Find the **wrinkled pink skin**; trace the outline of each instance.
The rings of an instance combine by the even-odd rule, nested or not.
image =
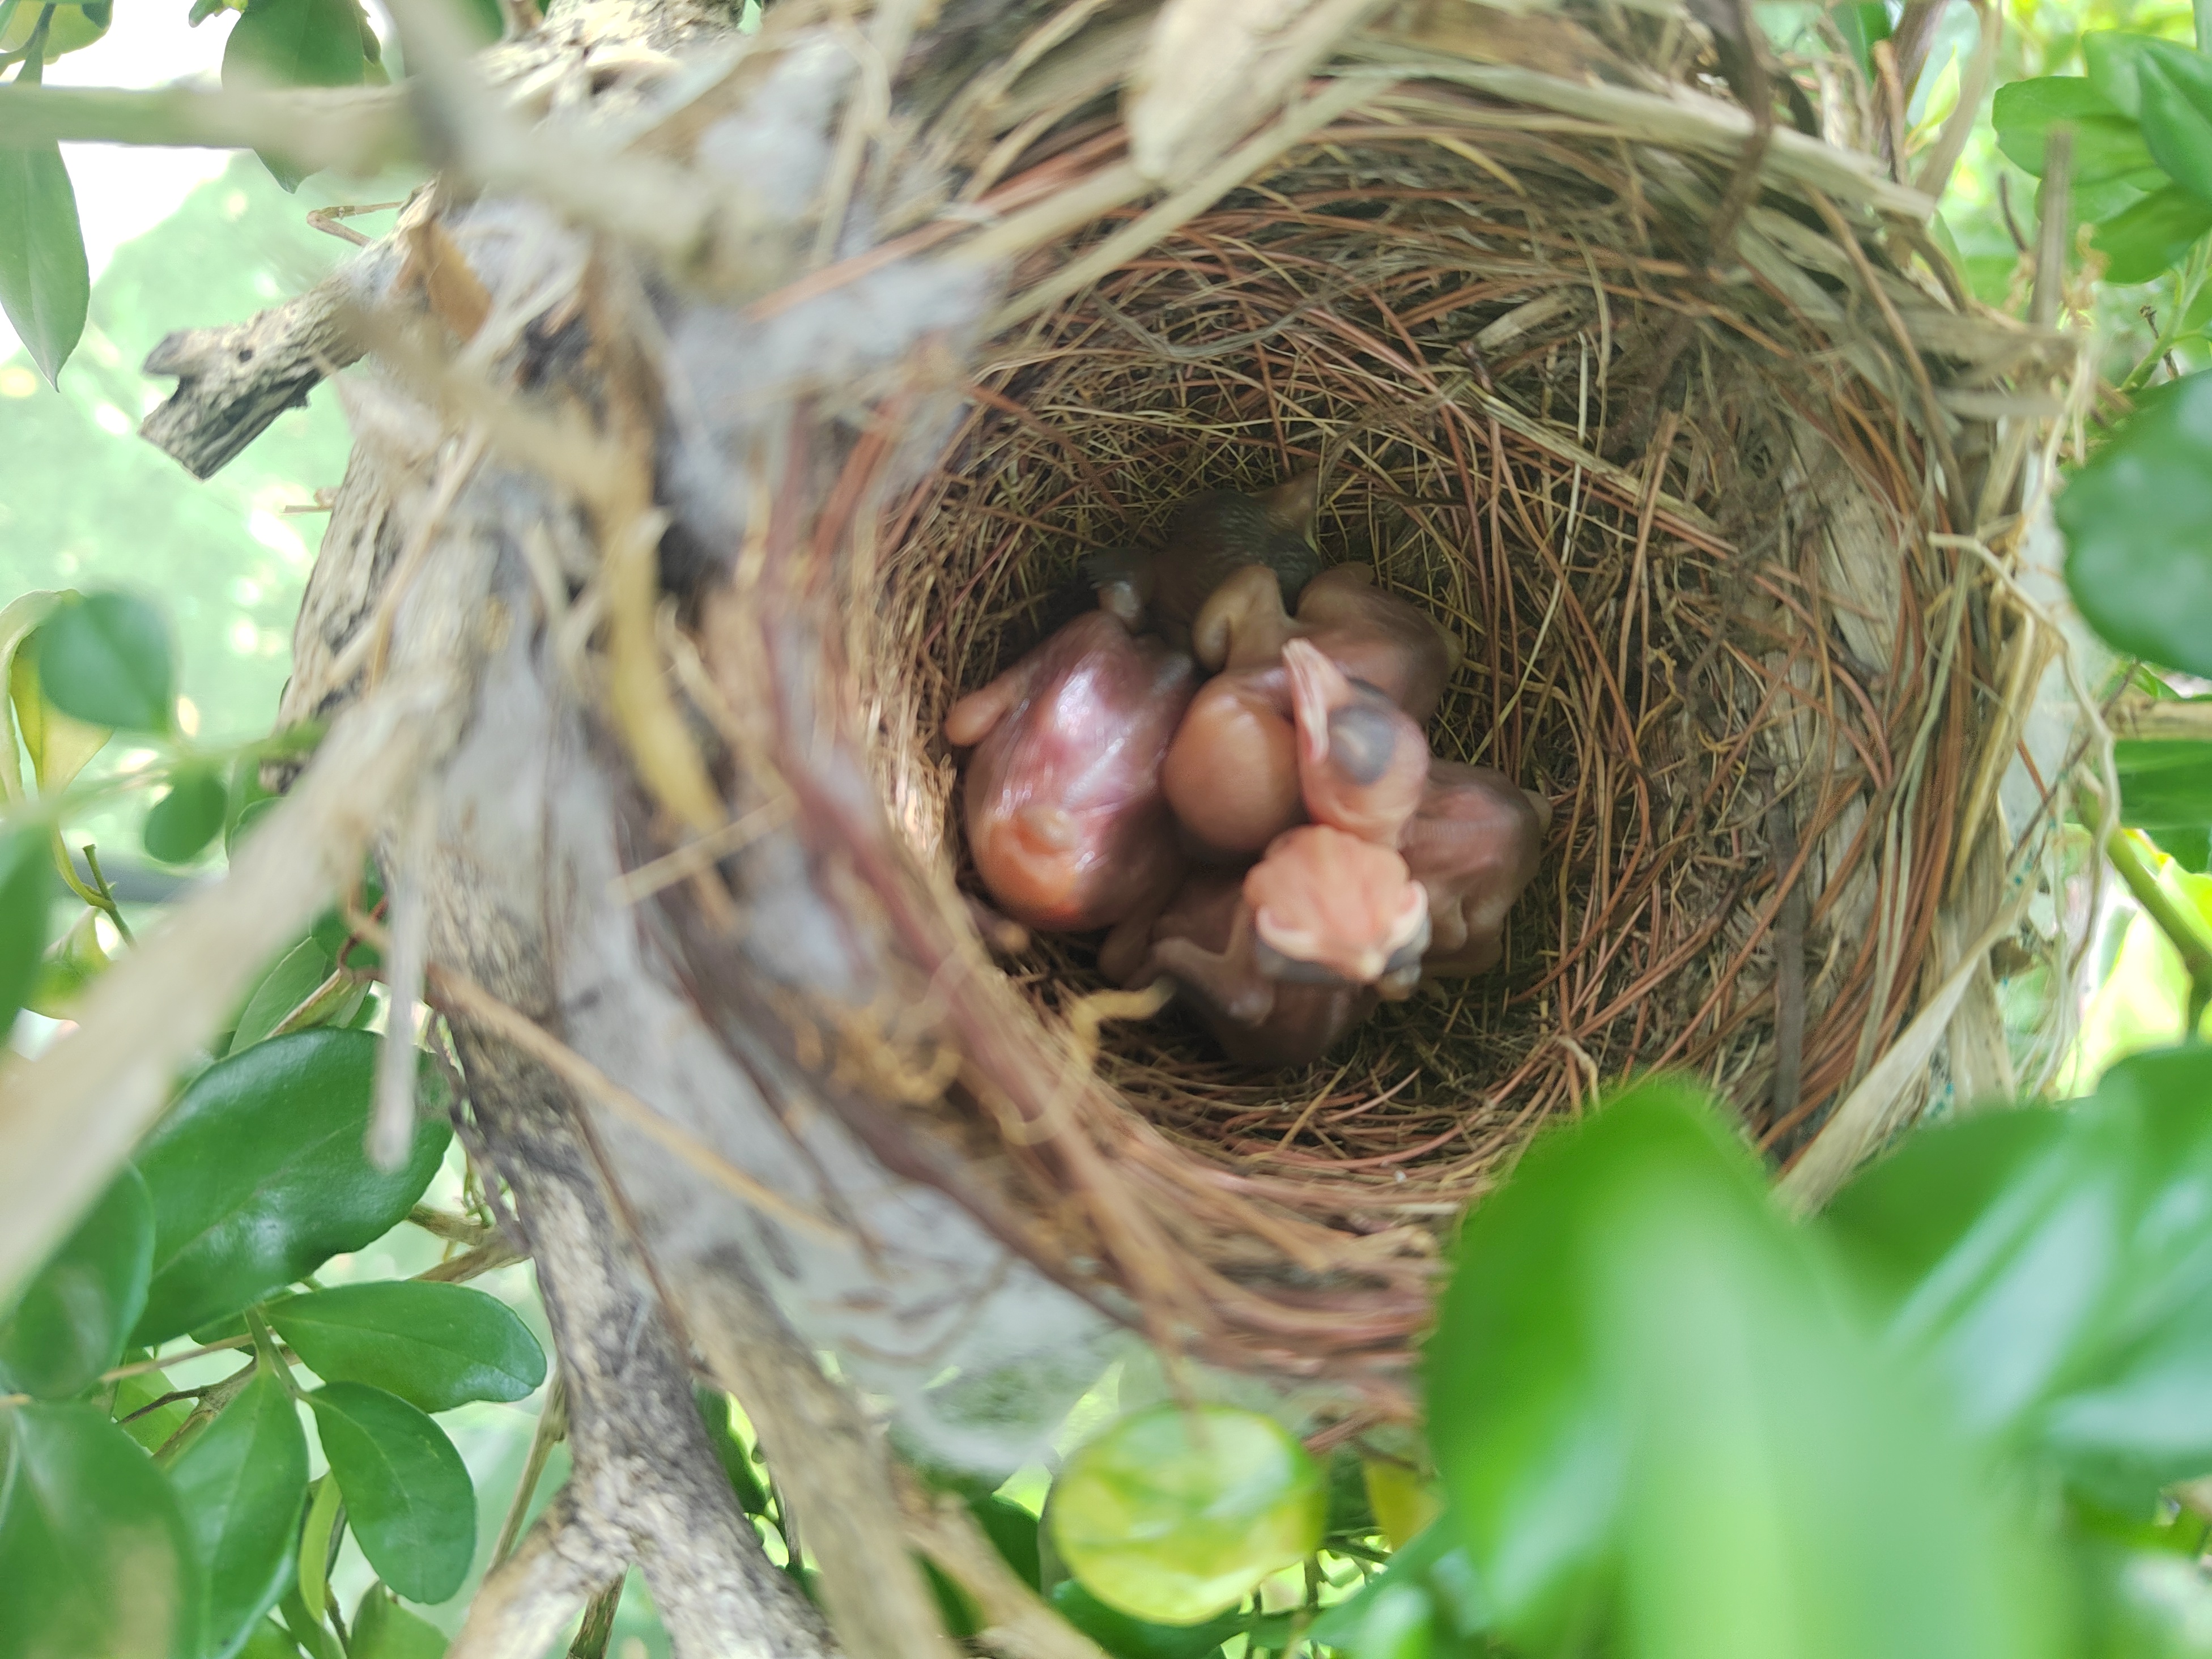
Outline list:
[[[1279,664],[1218,675],[1200,687],[1164,760],[1161,776],[1163,790],[1196,856],[1209,860],[1249,859],[1304,816],[1289,675]]]
[[[988,685],[958,700],[946,717],[945,737],[957,747],[978,745],[967,763],[963,809],[970,847],[984,886],[1008,916],[1039,932],[1081,932],[1110,926],[1138,910],[1157,908],[1180,876],[1184,864],[1160,785],[1161,762],[1195,690],[1191,660],[1152,639],[1135,639],[1118,618],[1103,611],[1085,615],[1058,631]]]
[[[1291,638],[1307,638],[1351,676],[1382,690],[1417,723],[1425,722],[1437,705],[1449,676],[1462,659],[1461,643],[1419,607],[1374,588],[1371,574],[1362,565],[1339,565],[1324,571],[1308,584],[1293,617],[1283,609],[1279,586],[1265,566],[1244,566],[1220,583],[1200,610],[1193,626],[1193,647],[1201,665],[1233,671],[1272,664]]]
[[[1430,977],[1468,976],[1489,971],[1500,959],[1504,924],[1512,906],[1536,873],[1550,817],[1549,805],[1490,769],[1437,761],[1431,768],[1427,792],[1401,837],[1400,851],[1430,897],[1431,939],[1422,971]]]
[[[1402,941],[1408,963],[1359,984],[1342,976],[1322,984],[1285,978],[1282,974],[1315,965],[1290,962],[1262,942],[1246,889],[1251,873],[1206,868],[1190,874],[1150,929],[1150,947],[1141,953],[1120,934],[1100,957],[1108,976],[1133,988],[1172,978],[1185,1000],[1231,1059],[1241,1064],[1274,1068],[1317,1060],[1383,1000],[1403,1000],[1418,983],[1419,969],[1412,963],[1425,937],[1425,922]],[[1320,955],[1340,962],[1364,955],[1376,960],[1401,929],[1393,894],[1376,891],[1373,909],[1349,918],[1348,935],[1326,940]],[[1313,848],[1283,844],[1306,832],[1295,832],[1270,849],[1268,858],[1287,866],[1277,875],[1323,884],[1341,878]]]
[[[1384,846],[1393,846],[1423,792],[1431,754],[1419,726],[1378,692],[1353,684],[1310,642],[1287,641],[1277,661],[1224,672],[1200,687],[1163,764],[1162,784],[1192,854],[1202,861],[1232,861],[1260,854],[1283,831],[1310,819]],[[1332,738],[1331,716],[1354,703],[1368,703],[1393,727],[1394,757],[1380,775],[1356,776],[1343,766]]]

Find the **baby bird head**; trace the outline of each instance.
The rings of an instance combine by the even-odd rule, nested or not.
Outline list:
[[[1381,690],[1352,678],[1310,641],[1292,638],[1282,647],[1282,659],[1290,679],[1301,787],[1308,812],[1316,822],[1392,847],[1422,800],[1431,757],[1420,728]]]
[[[1430,937],[1427,896],[1396,852],[1324,825],[1306,825],[1279,835],[1243,879],[1243,898],[1252,913],[1260,966],[1270,977],[1293,981],[1368,985],[1417,967]]]

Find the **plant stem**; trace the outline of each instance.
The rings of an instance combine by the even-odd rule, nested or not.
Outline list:
[[[2203,924],[2184,910],[2161,884],[2136,832],[2118,826],[2107,839],[2104,851],[2142,910],[2160,929],[2180,957],[2191,981],[2185,1040],[2193,1040],[2206,1007],[2212,1005],[2212,936]]]
[[[135,945],[135,939],[122,915],[111,887],[100,869],[94,844],[88,842],[83,845],[82,851],[98,894],[95,905],[107,915],[126,945]]]

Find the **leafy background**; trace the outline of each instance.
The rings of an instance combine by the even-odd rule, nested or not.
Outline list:
[[[1121,1416],[1110,1374],[1069,1424],[1061,1467],[966,1495],[1010,1560],[1116,1656],[1165,1659],[1278,1650],[1301,1638],[1364,1656],[1607,1650],[1691,1655],[2212,1653],[2212,1616],[2198,1566],[2212,1510],[2212,1058],[2179,1042],[2203,1018],[2208,981],[2184,951],[2212,939],[2212,769],[2203,744],[2123,744],[2124,873],[2089,948],[2078,1033],[2054,1091],[2087,1103],[2069,1113],[1992,1113],[1918,1137],[1809,1227],[1784,1220],[1706,1102],[1664,1082],[1630,1092],[1579,1133],[1551,1138],[1468,1229],[1431,1364],[1436,1443],[1315,1464],[1260,1419],[1195,1437],[1180,1413]],[[179,1596],[282,1613],[246,1638],[254,1659],[430,1659],[460,1620],[502,1528],[548,1395],[527,1355],[550,1346],[526,1262],[469,1278],[508,1314],[457,1313],[482,1363],[462,1381],[343,1335],[349,1305],[367,1319],[486,1243],[491,1215],[457,1147],[426,1143],[405,1192],[341,1159],[317,1191],[367,1203],[361,1237],[319,1237],[295,1215],[290,1258],[259,1266],[220,1240],[201,1253],[200,1324],[168,1330],[187,1273],[162,1253],[185,1187],[161,1150],[226,1088],[270,1113],[294,1065],[353,1066],[319,1101],[355,1147],[378,996],[344,971],[366,959],[335,915],[270,968],[170,1121],[0,1330],[15,1437],[88,1492],[137,1492],[139,1510],[237,1516],[234,1548]],[[83,333],[52,390],[27,351],[0,335],[0,599],[62,588],[137,596],[51,614],[16,707],[125,726],[78,780],[70,839],[103,848],[119,885],[103,915],[55,902],[32,1000],[65,1018],[68,991],[166,887],[215,867],[251,809],[245,776],[284,678],[289,626],[348,445],[327,388],[204,485],[130,434],[167,386],[135,367],[168,329],[235,319],[313,282],[348,251],[306,223],[313,207],[395,200],[410,181],[279,180],[259,159],[66,147],[94,276]],[[1942,229],[1981,297],[2018,309],[2036,195],[2033,95],[2014,90],[1978,123],[1945,202]],[[2089,511],[2099,490],[2142,499],[2123,462],[2209,479],[2199,382],[2184,381],[2083,471],[2069,533],[2132,571],[2204,556],[2194,538],[2212,517]],[[2138,391],[2212,363],[2202,241],[2136,282],[2087,293],[2107,378]],[[131,85],[222,66],[235,18],[185,23],[185,0],[141,0],[105,39],[46,66],[48,82]],[[2118,28],[2188,46],[2197,27],[2185,5],[2014,0],[1996,82],[2082,74],[2085,36]],[[338,0],[256,0],[255,27],[313,22],[287,78],[341,82],[380,72]],[[786,1560],[777,1496],[740,1415],[708,1398],[727,1472],[776,1559]],[[378,1437],[425,1448],[416,1485],[446,1497],[416,1516],[346,1466],[326,1485],[325,1444],[345,1462]],[[1906,116],[1921,143],[1954,107],[1975,18],[1953,4]],[[1854,17],[1862,39],[1887,27],[1880,7],[1757,6],[1778,46],[1803,51]],[[110,1417],[152,1451],[210,1389],[231,1403],[142,1492],[146,1463],[118,1462]],[[634,1574],[605,1651],[633,1659],[667,1650]],[[180,1360],[76,1395],[142,1339],[173,1353],[205,1338],[255,1343]],[[0,909],[15,906],[41,872],[44,834],[0,836]],[[2144,171],[2085,182],[2085,215],[2115,219],[2165,185]],[[2205,695],[2209,662],[2120,671],[2158,698]],[[0,1595],[0,1659],[46,1651],[17,1600]],[[342,1486],[347,1516],[325,1595],[292,1540],[331,1535]],[[0,1505],[0,1579],[28,1571],[39,1547]],[[465,1498],[415,1425],[427,1412],[468,1472]],[[161,1556],[167,1543],[110,1528],[86,1545]],[[151,768],[173,786],[161,803],[110,786]],[[216,1659],[205,1607],[173,1654]],[[567,1453],[555,1447],[523,1518],[559,1489]],[[35,1051],[55,1024],[27,1012],[12,1040]],[[132,629],[167,637],[159,674]],[[187,1397],[159,1407],[152,1375]]]

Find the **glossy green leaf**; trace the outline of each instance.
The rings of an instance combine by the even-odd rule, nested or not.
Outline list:
[[[57,145],[22,149],[0,148],[0,307],[51,384],[76,346],[86,320],[89,295],[89,273],[71,181]]]
[[[2000,151],[2033,176],[2042,177],[2049,131],[2053,124],[2066,123],[2074,130],[2072,180],[2076,185],[2122,178],[2156,168],[2156,165],[2135,121],[2123,114],[2081,76],[2045,76],[2011,82],[1998,88],[1992,100],[1991,118]]]
[[[1303,1559],[1321,1543],[1328,1502],[1322,1471],[1295,1438],[1269,1417],[1229,1407],[1164,1405],[1126,1416],[1072,1456],[1054,1486],[1048,1519],[1057,1555],[1085,1588],[1103,1602],[1135,1619],[1169,1624],[1198,1624],[1233,1606],[1267,1577]]]
[[[2142,52],[2137,62],[2139,119],[2144,143],[2160,167],[2174,182],[2200,198],[2212,198],[2212,63],[2194,51],[2169,41],[2154,41]]]
[[[544,1353],[523,1322],[498,1298],[465,1285],[396,1280],[350,1285],[291,1297],[269,1307],[268,1320],[307,1365],[325,1379],[366,1382],[395,1395],[426,1412],[441,1412],[472,1400],[510,1401],[526,1397],[545,1379]]]
[[[191,1536],[169,1485],[141,1449],[95,1407],[69,1403],[27,1406],[0,1413],[0,1659],[196,1659],[202,1624],[200,1573]]]
[[[2212,374],[2199,373],[2157,390],[2075,474],[2055,504],[2056,519],[2067,543],[2066,578],[2076,604],[2093,627],[2118,650],[2197,674],[2212,674],[2212,548],[2203,531],[2212,520]]]
[[[148,813],[143,833],[147,853],[156,860],[171,864],[187,864],[206,848],[222,831],[228,799],[228,787],[220,774],[211,770],[189,769],[180,772]]]
[[[1532,1649],[1582,1644],[1601,1623],[1620,1627],[1622,1650],[1654,1659],[1938,1659],[1972,1652],[2023,1659],[2060,1652],[2063,1633],[2043,1555],[1995,1502],[1967,1447],[1915,1376],[1854,1318],[1821,1253],[1770,1205],[1762,1172],[1695,1090],[1654,1080],[1638,1086],[1575,1128],[1540,1139],[1504,1189],[1473,1212],[1428,1354],[1428,1421],[1458,1530],[1504,1633]]]
[[[1116,1659],[1200,1659],[1218,1650],[1224,1641],[1243,1630],[1248,1620],[1236,1610],[1194,1624],[1172,1625],[1146,1621],[1105,1604],[1074,1579],[1056,1585],[1050,1598],[1054,1607],[1069,1623]]]
[[[363,1150],[379,1039],[367,1033],[319,1029],[271,1039],[211,1066],[197,1079],[142,1147],[137,1161],[152,1192],[156,1222],[154,1278],[135,1340],[151,1344],[234,1311],[309,1273],[332,1255],[364,1247],[403,1219],[434,1176],[452,1132],[441,1117],[420,1119],[407,1161],[389,1175],[369,1164]]]
[[[291,1577],[308,1476],[307,1446],[295,1401],[277,1376],[265,1366],[172,1463],[168,1472],[208,1575],[206,1659],[230,1659],[277,1601]]]
[[[174,697],[173,667],[168,629],[160,611],[146,601],[127,593],[110,591],[89,593],[58,605],[33,637],[41,688],[52,704],[66,714],[95,726],[165,732],[172,725]]]
[[[349,1524],[372,1567],[398,1594],[424,1605],[441,1602],[457,1593],[467,1576],[475,1545],[477,1504],[470,1476],[453,1443],[428,1417],[392,1394],[363,1384],[336,1381],[307,1396],[313,1407],[325,1456],[344,1496]]]
[[[2064,1112],[2026,1109],[1923,1133],[1838,1195],[1829,1224],[1873,1290],[1898,1345],[1925,1354],[1971,1425],[2053,1459],[2075,1480],[2113,1505],[2141,1505],[2163,1485],[2212,1473],[2212,1048],[2138,1054],[2110,1069],[2093,1099]]]
[[[443,1632],[399,1604],[385,1589],[376,1585],[365,1594],[354,1615],[348,1659],[442,1659],[448,1644]]]
[[[158,1452],[189,1419],[191,1407],[186,1401],[170,1401],[156,1406],[155,1402],[174,1391],[174,1385],[165,1371],[155,1370],[122,1378],[116,1382],[110,1413],[129,1436],[149,1453]],[[143,1350],[125,1350],[125,1359],[128,1364],[148,1357]]]
[[[27,824],[0,835],[0,1034],[10,1030],[37,983],[57,878],[53,868],[51,837],[42,828]]]
[[[53,1400],[78,1393],[119,1362],[127,1337],[143,1310],[155,1240],[153,1218],[146,1186],[136,1170],[128,1165],[0,1319],[0,1387]]]
[[[228,1052],[234,1055],[264,1041],[328,979],[335,963],[313,939],[307,939],[292,946],[258,983],[238,1017]]]
[[[2174,267],[2197,241],[2212,229],[2212,204],[2179,185],[2167,185],[2096,224],[2091,245],[2107,258],[2106,281],[2124,285],[2150,281]]]

